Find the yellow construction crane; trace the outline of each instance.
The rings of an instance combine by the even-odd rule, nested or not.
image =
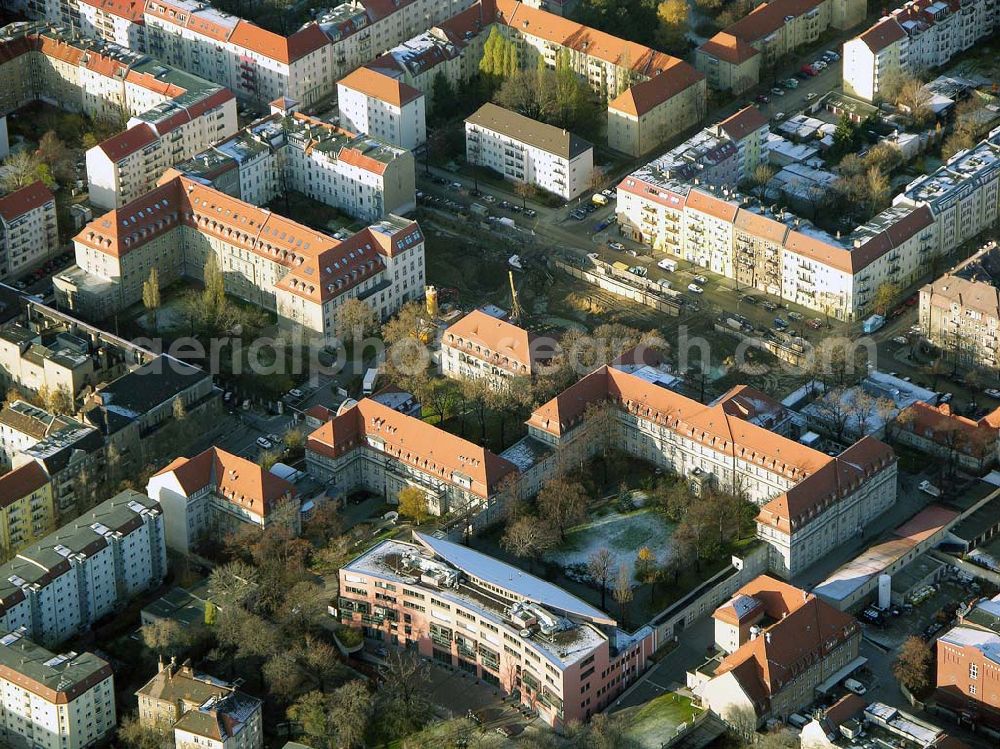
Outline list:
[[[514,281],[513,270],[508,270],[511,295],[511,312],[510,317],[513,322],[520,322],[523,315],[523,311],[520,305]]]

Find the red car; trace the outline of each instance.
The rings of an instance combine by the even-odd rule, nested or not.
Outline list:
[[[914,294],[909,298],[905,301],[906,306],[913,306],[917,304],[919,300],[918,295]]]
[[[817,75],[818,71],[810,65],[806,64],[801,67],[800,71],[811,77]]]

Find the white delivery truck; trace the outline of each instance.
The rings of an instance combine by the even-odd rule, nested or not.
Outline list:
[[[369,368],[364,375],[362,387],[363,394],[367,396],[373,394],[379,375],[379,370],[376,368]]]

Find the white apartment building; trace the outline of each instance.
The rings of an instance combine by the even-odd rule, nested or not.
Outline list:
[[[54,283],[61,306],[97,320],[141,300],[142,286],[152,267],[157,267],[161,284],[166,285],[185,277],[201,280],[209,252],[214,254],[225,276],[226,292],[277,313],[280,325],[325,337],[335,336],[337,310],[349,297],[364,300],[383,320],[396,312],[405,302],[423,297],[425,278],[423,234],[415,222],[392,215],[345,239],[333,238],[184,176],[170,176],[163,184],[134,201],[91,222],[74,239],[77,267],[55,277]]]
[[[337,82],[338,109],[342,125],[355,132],[371,135],[394,145],[413,151],[426,141],[426,127],[425,98],[423,93],[401,81],[362,66]]]
[[[466,140],[466,157],[469,164],[490,168],[512,182],[529,184],[567,200],[577,197],[589,189],[593,168],[593,146],[588,142],[563,129],[542,123],[488,102],[465,120]]]
[[[739,385],[706,406],[638,376],[612,367],[601,367],[534,411],[528,421],[528,439],[549,447],[556,455],[521,471],[546,474],[554,458],[572,464],[599,451],[601,440],[594,437],[592,422],[584,418],[588,405],[604,401],[614,404],[617,423],[613,443],[628,454],[664,468],[681,477],[697,492],[712,484],[761,505],[757,535],[770,545],[769,568],[785,576],[795,575],[857,532],[858,523],[864,525],[895,504],[897,463],[892,450],[874,438],[864,438],[839,457],[832,457],[797,442],[790,434],[791,424],[784,407],[752,388]]]
[[[148,496],[159,502],[163,511],[167,547],[186,554],[200,542],[210,539],[218,543],[244,525],[250,525],[263,529],[274,521],[276,508],[287,503],[295,510],[290,514],[297,532],[299,500],[293,485],[248,460],[213,447],[191,458],[177,458],[150,478],[146,488]]]
[[[189,158],[210,145],[237,132],[238,128],[236,99],[230,90],[209,86],[206,91],[198,92],[187,89],[185,94],[129,120],[125,131],[88,150],[86,157],[90,199],[95,208],[107,210],[119,207],[151,189],[165,170],[177,162]]]
[[[321,426],[308,436],[306,447],[306,466],[311,476],[327,483],[327,492],[332,496],[345,496],[358,488],[364,488],[395,502],[400,490],[408,486],[418,487],[426,494],[429,511],[436,516],[455,511],[495,507],[498,517],[503,505],[504,479],[517,471],[513,464],[488,450],[437,428],[417,418],[405,415],[370,398],[365,398]]]
[[[145,6],[144,0],[70,0],[64,4],[72,8],[70,17],[60,22],[68,25],[74,12],[78,12],[79,20],[77,27],[87,36],[101,39],[135,51],[146,51],[144,14]]]
[[[546,354],[535,347],[535,337],[522,328],[507,321],[490,315],[480,310],[474,310],[447,328],[441,336],[441,371],[444,376],[459,379],[488,379],[495,386],[509,384],[510,380],[517,377],[530,378],[537,372],[539,363]]]
[[[362,220],[376,222],[392,214],[405,214],[416,208],[415,160],[411,152],[372,136],[358,135],[317,119],[293,112],[286,115],[276,114],[253,123],[233,137],[218,143],[189,160],[175,165],[176,172],[213,186],[221,191],[255,205],[264,205],[276,199],[286,189],[292,189]]]
[[[55,254],[59,248],[56,206],[53,194],[40,180],[0,197],[0,278],[8,278],[22,274]]]
[[[172,659],[168,664],[161,661],[158,673],[137,692],[139,721],[144,726],[161,730],[165,726],[172,728],[175,747],[204,747],[208,749],[262,749],[262,701],[239,690],[236,685],[193,670],[189,662],[179,666]]]
[[[894,10],[863,33],[845,43],[843,59],[844,92],[869,101],[875,100],[887,84],[891,85],[901,75],[918,75],[929,69],[942,66],[955,55],[970,48],[980,40],[992,36],[997,25],[998,14],[994,0],[961,0],[951,3],[940,0],[908,0],[902,7]]]
[[[0,636],[0,744],[11,747],[31,747],[35,749],[84,749],[104,743],[116,726],[116,715],[113,674],[110,664],[93,654],[71,652],[54,654],[30,641],[21,628]]]
[[[195,0],[151,0],[145,5],[146,51],[165,62],[229,88],[240,98],[263,104],[281,97],[289,97],[309,106],[331,94],[334,80],[329,39],[315,23],[309,23],[287,37],[269,31]]]
[[[127,489],[18,553],[14,559],[0,567],[0,625],[9,630],[24,628],[26,637],[51,646],[64,641],[115,610],[139,593],[159,584],[166,574],[166,550],[162,515],[158,504],[142,494]]]

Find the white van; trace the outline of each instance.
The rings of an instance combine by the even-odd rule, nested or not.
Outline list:
[[[677,262],[674,260],[665,258],[657,262],[658,267],[668,272],[675,272],[677,268]]]

